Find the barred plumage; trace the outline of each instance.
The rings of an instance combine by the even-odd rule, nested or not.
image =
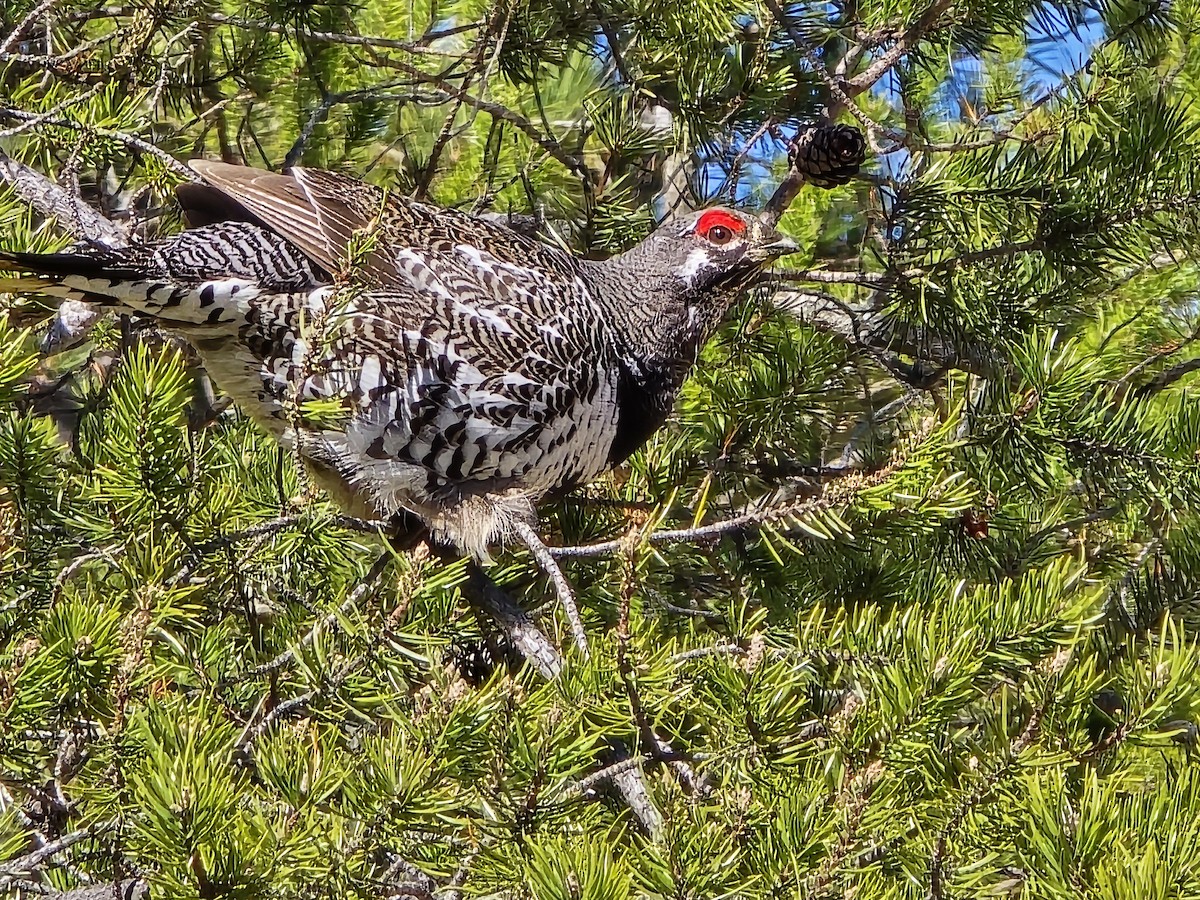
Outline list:
[[[191,340],[213,378],[240,406],[287,444],[292,442],[343,506],[360,515],[415,513],[437,534],[482,559],[490,542],[505,539],[514,520],[532,518],[536,502],[593,479],[634,451],[663,421],[698,352],[736,294],[766,263],[795,246],[756,220],[730,210],[711,210],[672,221],[630,252],[603,262],[583,261],[493,223],[387,196],[377,188],[334,173],[303,169],[280,175],[215,163],[195,162],[208,184],[181,187],[180,200],[194,227],[173,239],[121,249],[87,248],[47,256],[1,254],[0,267],[39,273],[33,288],[151,315]],[[305,414],[308,400],[337,401],[344,413],[334,422]]]

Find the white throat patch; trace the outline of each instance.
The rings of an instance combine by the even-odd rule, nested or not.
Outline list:
[[[691,288],[698,273],[709,261],[706,252],[701,248],[696,248],[689,253],[684,264],[678,272],[678,276]]]

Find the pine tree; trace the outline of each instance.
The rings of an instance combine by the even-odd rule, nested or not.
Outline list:
[[[136,241],[182,227],[170,194],[195,154],[270,168],[300,164],[348,171],[399,193],[490,215],[594,257],[631,246],[674,210],[720,201],[760,211],[803,246],[753,291],[707,348],[667,427],[615,474],[542,511],[541,533],[575,594],[591,658],[580,653],[546,565],[511,547],[490,568],[389,549],[373,524],[342,517],[269,437],[212,393],[189,350],[144,322],[107,317],[85,330],[62,320],[46,342],[47,299],[9,294],[0,335],[0,894],[167,897],[653,897],[1192,897],[1200,893],[1200,777],[1192,766],[1200,725],[1196,631],[1200,596],[1200,445],[1198,271],[1200,12],[1192,1],[832,3],[491,0],[134,4],[9,0],[0,22],[0,249],[50,251],[76,240]]]

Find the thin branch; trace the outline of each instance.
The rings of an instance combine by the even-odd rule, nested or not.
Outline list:
[[[953,0],[935,0],[915,21],[896,38],[894,44],[869,65],[867,69],[845,82],[845,90],[848,96],[853,97],[866,91],[882,78],[906,53],[910,52],[929,30],[936,26],[937,20],[953,6]]]
[[[853,283],[867,285],[878,285],[892,282],[895,278],[892,274],[854,271],[820,270],[785,270],[770,272],[764,280],[778,282]]]
[[[1168,388],[1186,376],[1200,370],[1200,356],[1183,361],[1165,370],[1137,389],[1135,396],[1143,398],[1150,397]]]
[[[485,55],[488,43],[500,11],[499,5],[494,9],[485,29],[478,38],[473,64],[462,80],[462,90],[466,91],[481,74],[479,90],[485,91],[489,72],[502,52],[512,20],[513,6],[506,5],[505,17],[496,40],[496,45],[490,59],[485,63]],[[421,172],[413,195],[416,200],[426,200],[441,155],[455,135],[470,127],[477,114],[477,109],[462,127],[456,130],[454,124],[465,101],[465,95],[455,99],[430,152],[429,158]]]
[[[16,26],[0,44],[0,53],[8,53],[16,43],[19,38],[38,18],[51,9],[57,0],[40,0]]]
[[[114,140],[132,149],[154,156],[176,175],[190,182],[202,181],[198,175],[165,151],[143,139],[125,132],[78,122],[58,117],[48,117],[44,114],[37,114],[9,107],[0,107],[0,118],[7,118],[19,121],[37,120],[38,124],[64,128],[82,133]]]
[[[460,100],[474,109],[482,111],[495,118],[508,122],[520,130],[550,155],[583,181],[585,185],[589,182],[590,176],[586,168],[580,160],[566,152],[560,143],[553,137],[542,133],[529,119],[499,104],[479,98],[452,84],[436,74],[426,72],[407,62],[382,54],[374,54],[377,63],[402,71],[420,83],[432,85],[448,99]]]
[[[49,605],[53,606],[59,598],[67,582],[86,564],[98,560],[107,561],[114,569],[119,567],[118,559],[126,552],[124,546],[116,548],[96,548],[75,558],[57,574],[51,588]]]
[[[391,552],[385,552],[379,556],[363,578],[338,607],[316,622],[298,642],[271,660],[245,673],[239,674],[226,683],[238,682],[260,677],[280,669],[290,664],[302,649],[313,644],[320,633],[325,630],[336,626],[341,618],[347,614],[368,596],[382,576],[392,558]]]
[[[248,31],[266,32],[286,37],[299,37],[312,42],[372,48],[376,47],[428,55],[446,56],[450,54],[434,50],[427,45],[435,40],[483,27],[483,22],[467,23],[435,32],[417,41],[405,41],[377,36],[366,36],[334,32],[316,31],[268,22],[255,21],[216,12],[212,12],[196,17],[199,22],[226,26]],[[118,8],[108,15],[133,14],[124,8]]]
[[[1096,522],[1108,520],[1114,516],[1121,510],[1120,506],[1115,505],[1108,507],[1104,507],[1066,521],[1053,523],[1031,534],[1025,541],[1022,547],[1021,557],[1026,559],[1045,540],[1054,534],[1064,531],[1073,534],[1085,526]]]
[[[604,782],[636,769],[653,760],[650,755],[641,755],[628,757],[610,765],[574,782],[570,782],[563,786],[562,793],[569,795],[583,795]]]
[[[104,884],[93,885],[61,892],[54,892],[43,895],[49,900],[147,900],[150,890],[148,882],[140,879],[127,879],[115,883],[111,882]]]
[[[881,311],[887,296],[886,291],[878,290],[868,305],[852,306],[834,296],[808,291],[777,291],[771,300],[775,306],[809,326],[838,336],[878,359],[903,380],[909,380],[902,369],[897,354],[906,354],[936,372],[955,369],[989,378],[1005,369],[1004,360],[994,348],[981,342],[965,340],[957,341],[928,327],[895,321]]]
[[[668,661],[675,666],[691,660],[716,656],[745,656],[749,653],[747,649],[735,643],[730,643],[698,648],[674,654]]]
[[[87,90],[75,95],[67,97],[46,111],[37,114],[18,125],[8,129],[0,130],[0,140],[13,137],[24,132],[32,129],[58,116],[58,114],[92,99],[104,89],[104,84],[98,83]]]
[[[532,526],[524,522],[518,522],[515,526],[516,532],[528,548],[541,569],[550,577],[570,625],[576,645],[585,660],[590,660],[591,656],[585,632],[571,586],[560,568],[555,561],[552,552],[542,541]]]
[[[224,534],[196,546],[197,552],[203,555],[249,540],[279,532],[304,522],[308,517],[301,514],[284,516],[235,532]],[[373,521],[345,515],[336,515],[329,520],[331,525],[367,534],[386,533],[388,529],[388,523],[381,521]]]
[[[103,822],[72,832],[52,841],[47,842],[37,849],[19,858],[0,864],[0,887],[5,887],[13,881],[16,873],[32,873],[43,862],[82,841],[96,836],[115,827],[115,821],[111,820]]]
[[[652,545],[664,545],[676,543],[710,543],[726,536],[759,529],[774,522],[796,518],[815,511],[828,508],[852,496],[856,491],[880,482],[894,470],[896,463],[872,472],[853,470],[843,478],[829,485],[824,493],[819,496],[767,507],[727,519],[696,527],[662,530],[643,536],[643,542]],[[621,551],[628,546],[628,537],[583,545],[546,547],[554,558],[586,558],[610,555]]]

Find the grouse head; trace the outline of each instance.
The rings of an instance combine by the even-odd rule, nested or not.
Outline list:
[[[647,241],[656,245],[655,252],[673,261],[673,273],[685,291],[693,294],[734,293],[748,285],[764,267],[781,256],[799,250],[796,244],[757,218],[726,208],[717,207],[686,215],[665,224]]]
[[[677,387],[704,342],[718,326],[738,293],[750,285],[765,267],[779,257],[799,249],[795,243],[755,217],[729,208],[716,207],[670,219],[661,224],[648,238],[624,253],[601,262],[586,264],[596,300],[608,312],[625,357],[641,360],[641,368],[670,371],[669,381]]]

